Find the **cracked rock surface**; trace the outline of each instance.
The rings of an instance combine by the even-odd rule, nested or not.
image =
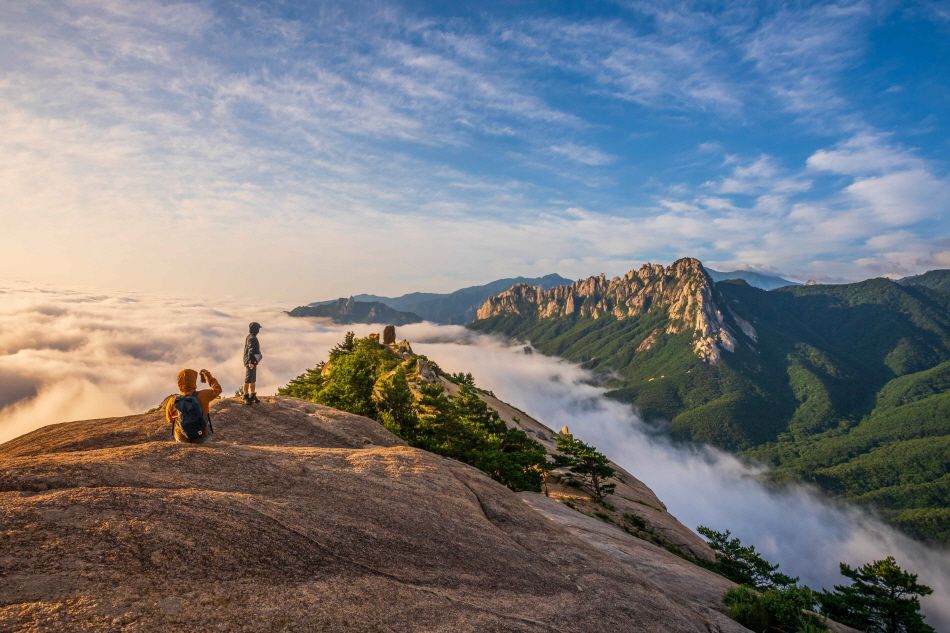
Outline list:
[[[541,511],[472,467],[409,447],[372,420],[290,398],[268,398],[250,408],[228,399],[213,405],[214,441],[201,445],[174,444],[160,413],[50,425],[0,446],[0,631],[745,631],[717,610],[723,580],[650,545],[651,564],[632,565],[640,540],[605,524],[616,544],[608,548],[585,540],[550,508]]]

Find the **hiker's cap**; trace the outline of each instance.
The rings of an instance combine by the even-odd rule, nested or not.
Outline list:
[[[255,333],[259,331],[262,327],[259,323],[255,322],[251,322],[249,325],[249,330],[251,333]]]

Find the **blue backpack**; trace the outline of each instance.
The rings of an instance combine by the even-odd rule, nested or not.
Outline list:
[[[189,441],[193,442],[202,438],[205,434],[205,429],[209,422],[205,414],[195,393],[187,395],[175,395],[174,406],[179,413],[178,420],[178,426]]]

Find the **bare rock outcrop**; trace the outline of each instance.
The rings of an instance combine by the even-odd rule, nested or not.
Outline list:
[[[625,525],[624,517],[631,517],[635,524],[625,526],[636,530],[653,541],[679,551],[686,556],[711,562],[715,560],[714,553],[702,538],[684,525],[671,514],[665,505],[648,486],[617,464],[610,462],[618,475],[615,492],[608,497],[612,511],[598,504],[584,502],[583,495],[579,495],[576,489],[551,490],[552,496],[564,498],[581,510],[615,519],[617,524]],[[481,398],[504,420],[509,427],[519,428],[544,447],[552,456],[556,451],[556,435],[549,427],[524,412],[488,394],[481,394]],[[442,378],[442,384],[450,394],[456,393],[459,387]],[[570,435],[569,427],[565,425],[560,429],[561,434]]]
[[[683,258],[666,267],[658,264],[645,264],[638,270],[631,270],[622,277],[607,279],[604,274],[580,280],[571,285],[554,287],[547,291],[522,283],[486,300],[477,311],[476,318],[482,320],[500,316],[526,316],[538,319],[565,317],[583,317],[595,319],[611,316],[617,319],[631,318],[656,310],[665,312],[667,319],[666,334],[691,332],[693,336],[693,350],[700,358],[711,363],[719,363],[721,351],[734,351],[737,339],[716,300],[713,281],[698,259]]]
[[[472,467],[409,447],[372,420],[290,398],[266,398],[260,406],[244,407],[229,399],[213,406],[216,437],[205,445],[175,445],[159,413],[49,426],[0,446],[0,578],[0,631],[302,631],[744,631],[719,613],[720,580],[696,566],[676,567],[674,555],[659,549],[652,554],[668,557],[670,573],[628,564],[550,517]],[[617,529],[615,537],[639,541]],[[683,582],[693,586],[684,601]]]

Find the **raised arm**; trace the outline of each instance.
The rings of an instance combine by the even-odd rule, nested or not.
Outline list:
[[[212,400],[217,397],[222,393],[222,388],[218,380],[208,370],[202,369],[200,373],[205,379],[210,389],[202,390],[201,394],[209,392],[212,394],[208,400]]]

